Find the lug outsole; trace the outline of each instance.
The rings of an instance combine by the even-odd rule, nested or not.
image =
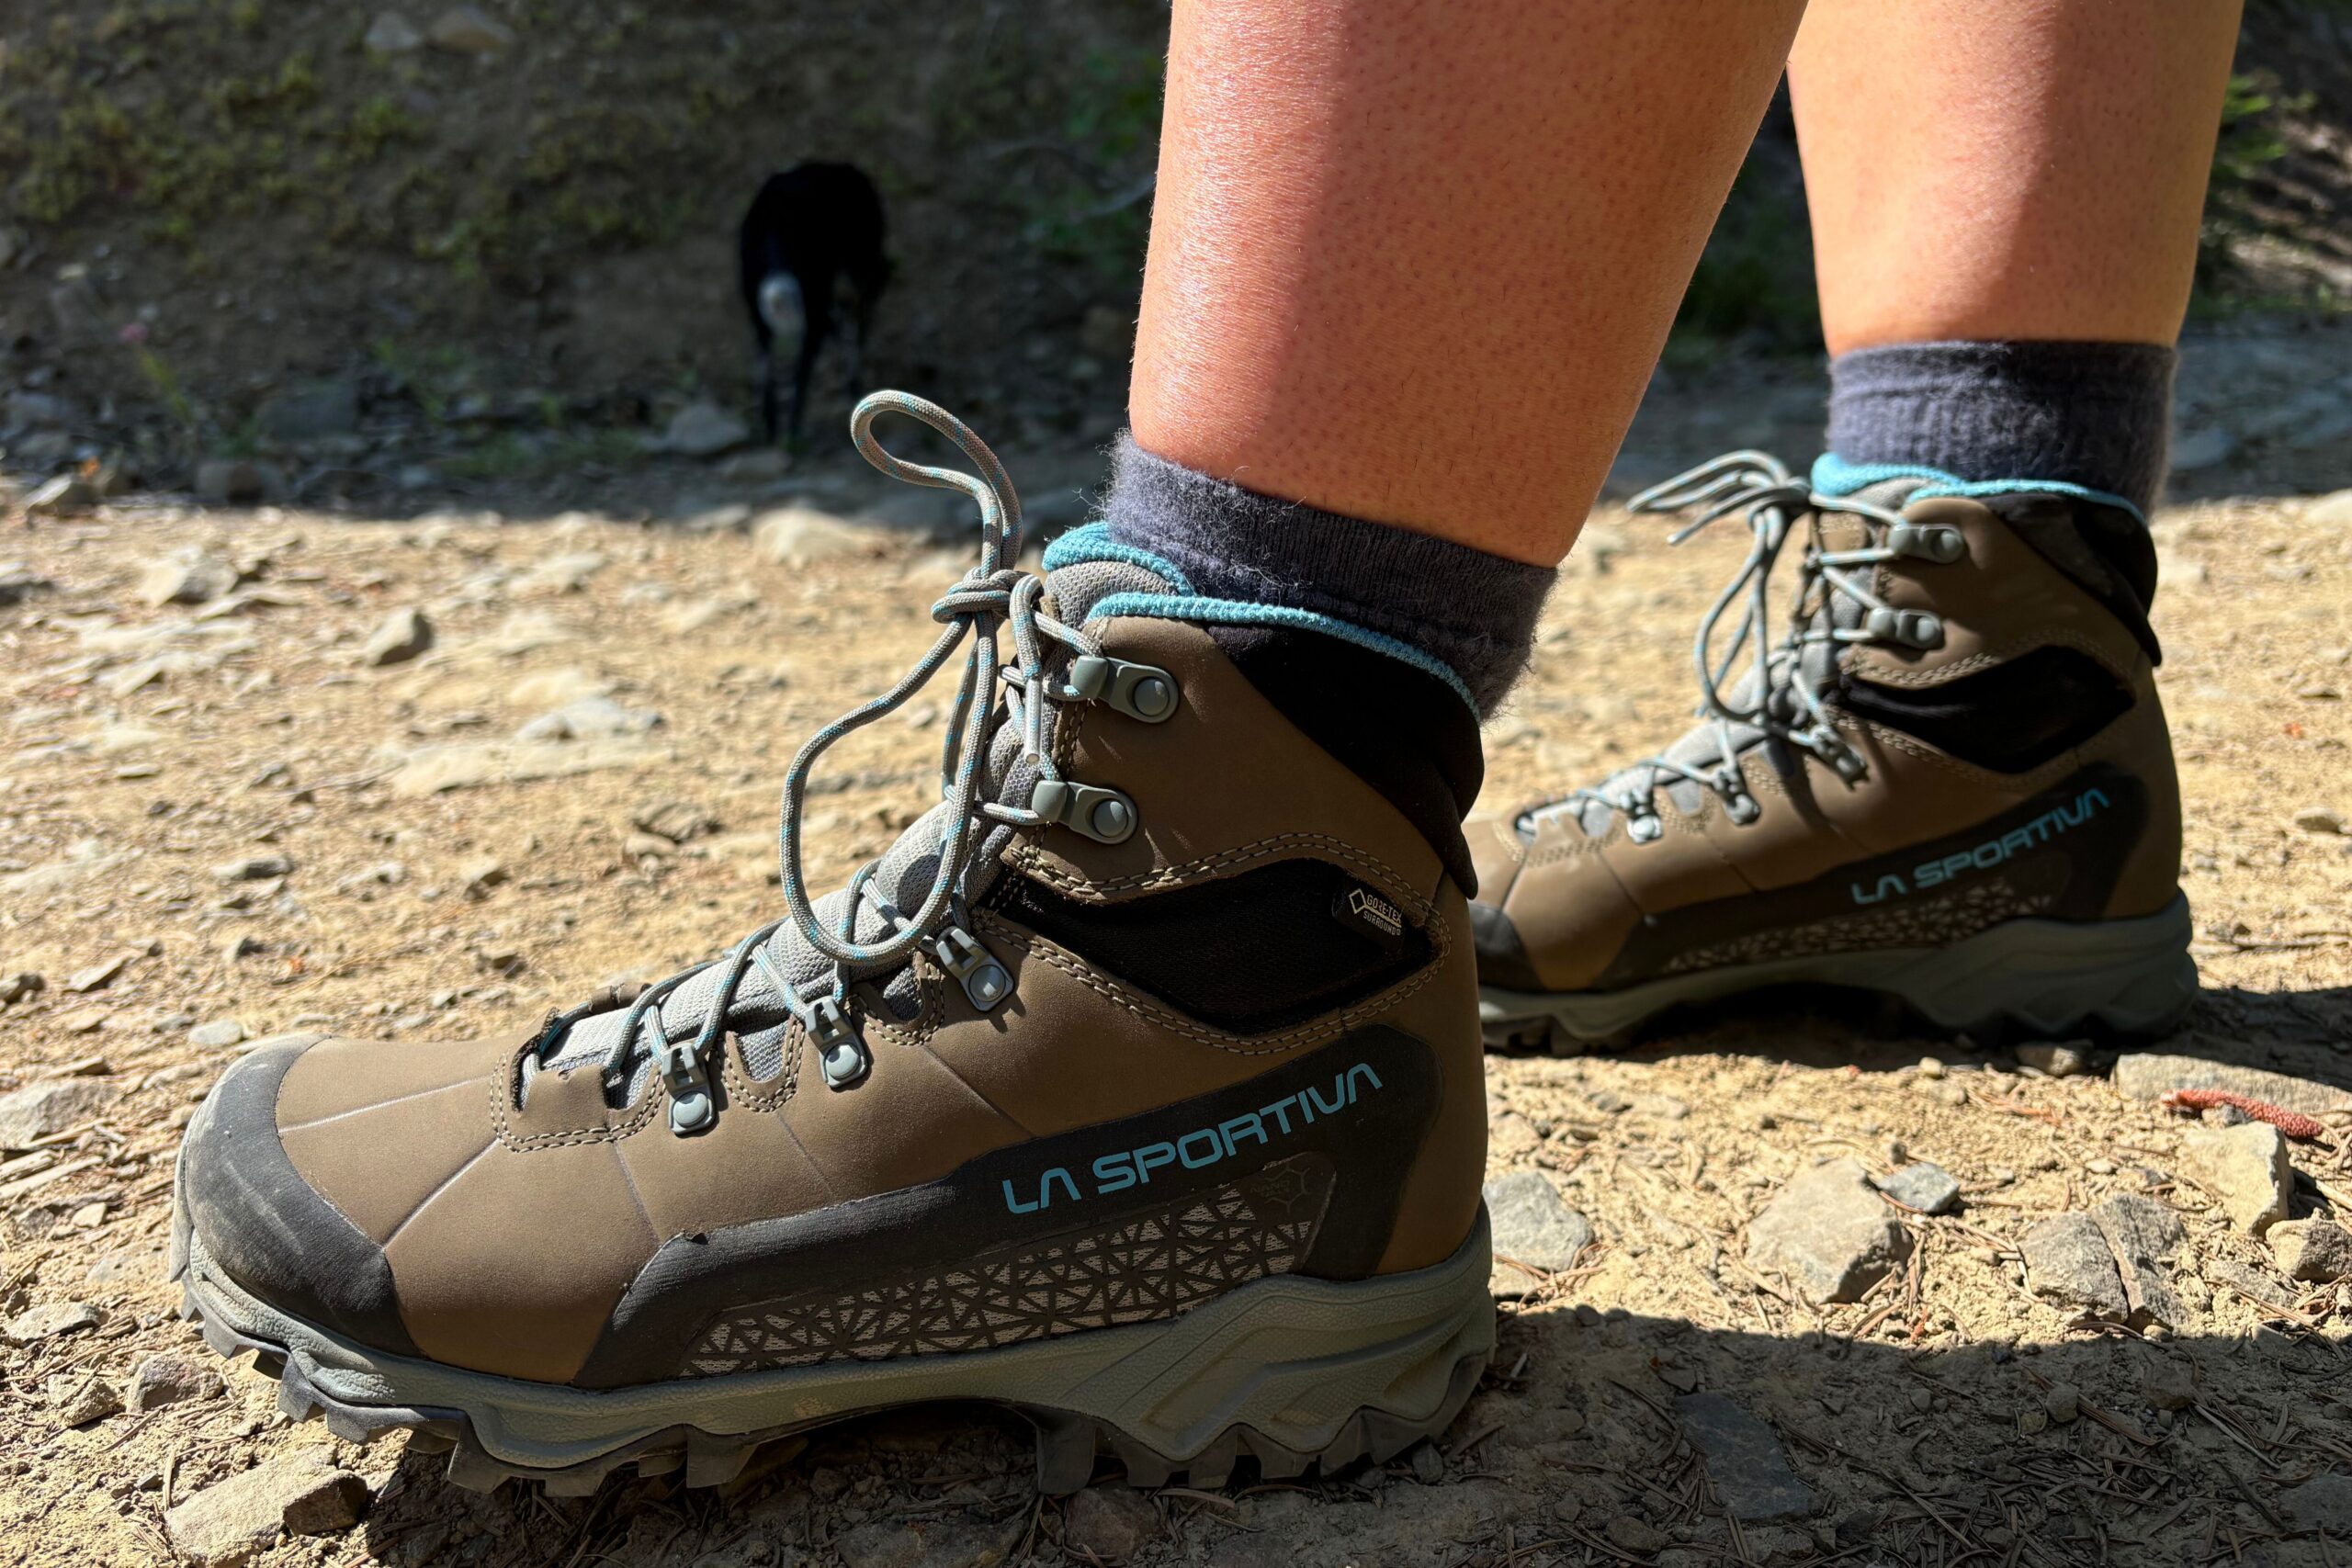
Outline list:
[[[179,1316],[197,1324],[208,1347],[226,1359],[251,1352],[255,1369],[278,1381],[277,1407],[293,1421],[321,1420],[334,1436],[358,1443],[401,1429],[411,1433],[411,1453],[447,1456],[444,1473],[453,1485],[487,1493],[510,1481],[537,1481],[553,1496],[588,1495],[618,1472],[651,1476],[679,1473],[689,1489],[723,1485],[737,1478],[761,1446],[854,1417],[847,1415],[744,1433],[713,1434],[690,1426],[672,1427],[581,1462],[555,1469],[514,1464],[492,1454],[479,1441],[468,1415],[457,1409],[348,1404],[319,1391],[290,1348],[243,1332],[204,1310],[191,1283],[183,1276]],[[1037,1485],[1046,1495],[1066,1495],[1088,1485],[1103,1456],[1118,1461],[1131,1484],[1148,1488],[1180,1483],[1205,1489],[1222,1488],[1246,1458],[1263,1480],[1293,1480],[1313,1473],[1332,1474],[1362,1461],[1383,1463],[1450,1426],[1475,1392],[1489,1358],[1481,1350],[1457,1359],[1439,1408],[1422,1421],[1364,1407],[1341,1421],[1331,1441],[1311,1452],[1285,1447],[1246,1425],[1229,1427],[1196,1455],[1162,1455],[1111,1424],[1080,1414],[1016,1404],[1006,1406],[1029,1420],[1035,1432]]]

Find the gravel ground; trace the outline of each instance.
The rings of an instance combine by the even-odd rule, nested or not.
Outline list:
[[[2163,674],[2191,812],[2183,880],[2196,908],[2205,995],[2182,1034],[2134,1066],[2092,1046],[1978,1052],[1857,1006],[1775,999],[1684,1020],[1621,1057],[1495,1062],[1491,1175],[1510,1179],[1495,1368],[1450,1434],[1389,1464],[1312,1483],[1131,1492],[1110,1468],[1078,1499],[1038,1500],[1023,1429],[987,1410],[927,1411],[854,1423],[765,1451],[741,1481],[711,1494],[625,1477],[587,1500],[457,1491],[398,1438],[358,1448],[278,1417],[268,1380],[209,1358],[162,1280],[171,1153],[194,1104],[237,1052],[276,1032],[328,1028],[398,1040],[512,1029],[605,981],[695,962],[774,912],[774,791],[797,739],[902,671],[933,630],[927,606],[967,561],[963,541],[848,528],[810,513],[698,534],[600,517],[424,516],[394,523],[124,499],[81,516],[12,519],[0,541],[0,1562],[752,1564],[947,1568],[1001,1562],[1282,1564],[2323,1563],[2352,1562],[2352,1284],[2332,1280],[2352,1075],[2351,497],[2201,501],[2161,515]],[[1530,682],[1490,728],[1490,807],[1589,781],[1669,739],[1690,705],[1687,633],[1737,555],[1727,536],[1668,551],[1654,524],[1603,513],[1563,580]],[[939,705],[925,699],[830,756],[809,821],[820,885],[879,849],[928,797]],[[2323,1136],[2271,1147],[2269,1127],[2214,1128],[2154,1098],[2208,1079],[2316,1114]]]

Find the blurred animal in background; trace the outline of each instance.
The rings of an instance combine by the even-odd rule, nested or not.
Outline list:
[[[853,400],[862,391],[865,348],[876,302],[893,269],[884,252],[885,219],[878,191],[865,173],[845,163],[805,162],[766,179],[742,220],[739,236],[740,284],[758,346],[758,394],[767,437],[799,439],[814,364],[835,326],[837,308],[844,318],[848,348],[847,389]],[[779,423],[776,364],[780,355],[791,359],[791,389],[786,417]]]

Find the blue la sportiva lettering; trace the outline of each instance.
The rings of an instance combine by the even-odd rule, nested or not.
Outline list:
[[[2086,788],[2071,806],[2062,804],[2022,826],[1966,850],[1917,864],[1907,876],[1892,873],[1881,875],[1869,889],[1858,881],[1849,885],[1852,900],[1859,905],[1869,905],[1949,884],[1973,871],[1990,870],[2086,822],[2094,813],[2112,804],[2100,788]]]
[[[1383,1089],[1382,1082],[1370,1064],[1359,1063],[1337,1074],[1329,1096],[1312,1086],[1258,1109],[1189,1132],[1177,1138],[1102,1154],[1079,1174],[1062,1166],[1050,1167],[1035,1179],[1033,1190],[1023,1193],[1010,1178],[1002,1182],[1003,1198],[1011,1213],[1026,1213],[1088,1197],[1099,1197],[1149,1184],[1155,1171],[1175,1167],[1195,1171],[1276,1144],[1319,1119],[1341,1114],[1356,1105],[1363,1095]]]

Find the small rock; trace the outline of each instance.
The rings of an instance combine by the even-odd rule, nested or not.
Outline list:
[[[164,1528],[174,1548],[202,1568],[234,1568],[272,1546],[288,1529],[315,1524],[345,1512],[356,1517],[368,1495],[363,1479],[335,1468],[321,1448],[297,1450],[197,1492],[165,1514]]]
[[[711,457],[741,445],[750,436],[746,422],[714,403],[701,400],[683,408],[672,418],[664,431],[662,445],[668,451],[689,457]]]
[[[2035,1436],[2047,1428],[2050,1419],[2045,1410],[2038,1407],[2026,1409],[2018,1414],[2018,1425],[2020,1432],[2027,1436]]]
[[[145,1247],[130,1247],[116,1248],[102,1254],[92,1262],[85,1273],[85,1282],[96,1285],[126,1285],[140,1286],[162,1283],[164,1278],[165,1263],[160,1252]]]
[[[1535,1283],[1524,1270],[1503,1261],[1505,1258],[1532,1269],[1553,1273],[1573,1267],[1577,1256],[1592,1241],[1593,1231],[1589,1220],[1562,1201],[1549,1179],[1538,1170],[1514,1171],[1485,1186],[1497,1261],[1493,1277],[1504,1294],[1524,1294]]]
[[[516,37],[510,28],[472,6],[458,6],[447,10],[434,20],[427,30],[427,39],[435,48],[453,53],[479,56],[498,53],[513,46]]]
[[[47,1379],[45,1389],[48,1401],[59,1424],[66,1428],[83,1426],[119,1413],[122,1408],[119,1394],[106,1380],[90,1372],[55,1374]]]
[[[1927,1214],[1943,1214],[1957,1203],[1961,1191],[1959,1180],[1939,1165],[1923,1161],[1907,1165],[1885,1176],[1872,1179],[1874,1185],[1894,1201],[1909,1209]]]
[[[2316,1218],[2275,1223],[2266,1235],[2280,1271],[2293,1280],[2327,1284],[2352,1274],[2352,1234],[2331,1220]]]
[[[236,1045],[245,1039],[245,1030],[241,1021],[234,1019],[219,1019],[200,1024],[189,1032],[188,1043],[200,1048],[216,1049]]]
[[[565,552],[541,560],[514,581],[510,587],[515,597],[524,598],[562,595],[581,592],[590,580],[608,565],[608,558],[599,551]]]
[[[364,1517],[372,1496],[368,1483],[359,1474],[339,1470],[329,1474],[322,1483],[286,1502],[280,1516],[288,1534],[314,1537],[338,1534],[358,1523]]]
[[[526,722],[514,732],[518,741],[548,742],[641,735],[663,725],[663,716],[655,710],[628,708],[610,696],[582,697]]]
[[[1625,1551],[1636,1553],[1655,1553],[1672,1544],[1672,1538],[1637,1517],[1621,1514],[1613,1517],[1607,1522],[1605,1532],[1611,1541]]]
[[[0,1149],[28,1149],[40,1140],[69,1130],[93,1118],[113,1097],[113,1089],[102,1080],[82,1077],[40,1082],[0,1096]]]
[[[2278,1502],[2280,1514],[2290,1525],[2301,1533],[2315,1533],[2324,1530],[2338,1538],[2352,1536],[2352,1476],[2340,1472],[2325,1472],[2280,1493]]]
[[[2114,1259],[2098,1225],[2087,1213],[2071,1213],[2043,1220],[2027,1231],[2019,1245],[2027,1269],[2029,1289],[2060,1303],[2119,1321],[2129,1317],[2129,1303]]]
[[[0,1335],[17,1346],[28,1345],[72,1333],[96,1328],[101,1321],[96,1310],[82,1302],[70,1301],[33,1306],[0,1326]]]
[[[2216,1198],[2233,1224],[2249,1235],[2260,1235],[2275,1222],[2286,1218],[2293,1178],[2286,1141],[2278,1129],[2267,1123],[2250,1122],[2224,1129],[2189,1127],[2184,1133],[2184,1154],[2191,1173]]]
[[[1121,1562],[1132,1557],[1160,1536],[1163,1522],[1156,1506],[1142,1494],[1124,1485],[1091,1486],[1071,1496],[1065,1507],[1062,1540],[1069,1548],[1091,1554],[1105,1562]]]
[[[718,832],[722,825],[717,818],[698,805],[675,799],[639,807],[631,817],[631,826],[677,845]]]
[[[2080,1392],[2073,1383],[2054,1382],[2043,1393],[2043,1406],[2051,1421],[2060,1425],[2071,1424],[2078,1417],[2080,1411]]]
[[[2211,1284],[2231,1290],[2249,1300],[2276,1307],[2286,1308],[2294,1305],[2293,1295],[2265,1272],[2227,1258],[2209,1256],[2202,1260],[2201,1276]]]
[[[1814,1509],[1814,1495],[1791,1467],[1779,1438],[1772,1428],[1723,1394],[1701,1392],[1676,1399],[1676,1411],[1688,1438],[1705,1459],[1708,1475],[1727,1510],[1744,1523],[1801,1517]]]
[[[11,1005],[40,992],[46,988],[45,977],[39,974],[28,971],[19,971],[0,976],[0,1006]]]
[[[377,14],[363,38],[364,46],[375,54],[396,55],[412,52],[422,47],[425,40],[421,31],[399,12],[388,11]]]
[[[1847,1156],[1800,1172],[1749,1225],[1747,1257],[1751,1266],[1786,1273],[1812,1301],[1825,1303],[1854,1301],[1905,1254],[1908,1235],[1871,1187],[1860,1161]]]
[[[805,507],[785,507],[763,513],[752,525],[752,543],[762,558],[775,564],[803,568],[825,560],[878,553],[884,542],[875,531]]]
[[[458,868],[458,884],[461,893],[469,897],[479,897],[511,880],[511,874],[502,863],[493,858],[481,858],[466,863]]]
[[[432,623],[420,608],[411,605],[393,610],[365,642],[358,655],[361,664],[379,667],[404,662],[419,656],[432,647],[435,637]]]
[[[2115,1262],[2132,1322],[2143,1326],[2151,1323],[2176,1329],[2185,1325],[2188,1316],[2172,1285],[2168,1259],[2186,1241],[2186,1232],[2177,1215],[2166,1205],[2141,1194],[2117,1194],[2098,1204],[2091,1213]]]
[[[76,473],[56,475],[37,487],[24,498],[23,509],[28,516],[75,516],[85,514],[94,508],[99,499],[96,491]]]
[[[2231,1091],[2316,1116],[2337,1111],[2352,1111],[2352,1092],[2280,1073],[2176,1055],[2132,1052],[2119,1057],[2111,1078],[2116,1089],[2131,1098],[2152,1101],[2174,1089],[2216,1089]]]
[[[520,708],[532,709],[558,706],[585,698],[610,694],[610,684],[576,667],[567,666],[531,672],[519,678],[506,691],[506,700]]]
[[[1445,1460],[1432,1442],[1424,1441],[1416,1445],[1408,1454],[1408,1466],[1415,1480],[1421,1484],[1433,1486],[1442,1483],[1445,1477]]]
[[[68,976],[64,987],[69,993],[83,994],[104,988],[113,982],[136,954],[125,951]]]
[[[1917,1076],[1931,1080],[1945,1078],[1948,1075],[1949,1069],[1941,1060],[1931,1056],[1920,1058],[1917,1066]]]
[[[226,1392],[223,1381],[212,1368],[167,1354],[149,1354],[136,1363],[125,1391],[127,1406],[133,1411],[147,1411],[189,1401],[215,1398]]]
[[[2303,831],[2319,834],[2342,835],[2348,831],[2345,813],[2329,807],[2312,806],[2298,810],[2292,818],[2293,825]]]
[[[2014,1054],[2019,1063],[2052,1077],[2066,1077],[2079,1075],[2088,1068],[2089,1054],[2083,1046],[2072,1043],[2040,1043],[2017,1045]]]
[[[243,857],[215,865],[212,874],[217,880],[229,883],[270,880],[290,875],[296,867],[290,857],[280,852]]]
[[[237,584],[238,573],[229,563],[198,552],[153,562],[141,574],[132,592],[139,601],[153,608],[174,604],[200,604],[226,593]]]
[[[2193,1367],[2189,1362],[2171,1356],[2158,1354],[2149,1359],[2143,1369],[2143,1392],[2149,1404],[2159,1410],[2186,1410],[2197,1403],[2197,1395]]]

